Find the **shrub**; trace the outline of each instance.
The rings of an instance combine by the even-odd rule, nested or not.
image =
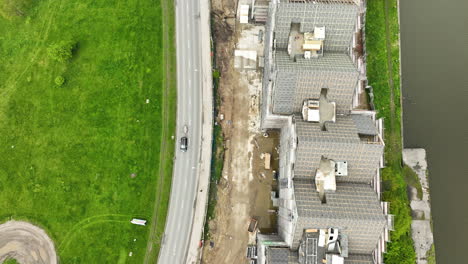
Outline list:
[[[220,78],[220,72],[218,70],[214,70],[213,73],[213,78],[216,79]]]
[[[399,238],[397,243],[395,243],[392,238],[392,243],[388,243],[388,249],[387,253],[384,257],[385,264],[412,264],[416,263],[415,258],[416,260],[416,254],[413,246],[413,242],[409,231]]]
[[[48,54],[51,59],[61,62],[65,62],[72,58],[72,52],[75,45],[76,44],[71,41],[60,41],[62,42],[52,44],[48,49]]]
[[[420,183],[419,178],[415,171],[410,167],[406,165],[403,168],[403,174],[406,181],[409,186],[416,188],[417,192],[417,196],[420,200],[421,199],[423,198],[423,194],[421,182]]]
[[[6,261],[2,263],[6,264],[18,264],[18,261],[15,259],[9,258],[5,260]]]
[[[57,76],[55,79],[55,84],[58,86],[62,86],[65,82],[65,78],[62,76]]]

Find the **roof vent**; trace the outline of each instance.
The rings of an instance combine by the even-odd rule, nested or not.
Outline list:
[[[315,39],[322,40],[326,39],[325,38],[325,27],[315,27],[314,30],[314,35]]]
[[[328,89],[322,87],[321,92],[319,99],[308,99],[304,100],[303,104],[302,111],[303,120],[309,122],[319,122],[322,126],[326,122],[335,122],[336,118],[336,102],[330,102],[327,97]]]
[[[319,106],[320,105],[319,100],[309,99],[304,101],[303,106],[302,112],[303,118],[305,121],[312,122],[318,122],[320,121],[320,117]]]
[[[346,161],[336,161],[335,166],[335,175],[338,176],[348,176],[348,165]]]

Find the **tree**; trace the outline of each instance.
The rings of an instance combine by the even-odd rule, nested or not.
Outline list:
[[[65,62],[72,58],[72,51],[74,47],[75,43],[71,41],[60,41],[60,42],[52,44],[48,49],[48,56],[54,60],[61,62]]]

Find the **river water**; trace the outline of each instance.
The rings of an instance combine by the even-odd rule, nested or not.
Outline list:
[[[441,264],[458,263],[468,263],[468,0],[400,0],[403,97],[405,147],[421,147],[427,150],[429,167],[432,210],[437,263]]]

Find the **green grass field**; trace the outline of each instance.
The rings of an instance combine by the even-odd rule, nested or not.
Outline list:
[[[407,181],[412,175],[405,175],[402,164],[401,106],[400,99],[401,94],[400,85],[399,38],[399,30],[397,0],[367,0],[366,27],[367,69],[369,84],[374,87],[375,105],[380,117],[384,117],[385,129],[385,155],[386,167],[382,171],[382,178],[384,187],[383,199],[390,202],[390,213],[395,215],[395,221],[394,225],[395,231],[391,232],[391,241],[388,245],[388,251],[385,255],[385,264],[414,264],[416,256],[411,235],[411,212],[407,192]]]
[[[25,0],[21,12],[11,13],[2,9],[0,20],[0,222],[11,219],[26,220],[44,228],[54,241],[61,263],[138,263],[155,260],[164,226],[170,188],[174,142],[170,139],[175,127],[175,59],[173,11],[172,1],[164,0],[93,1],[89,0],[74,1],[54,0],[32,1]],[[71,41],[75,44],[72,58],[64,62],[52,60],[47,51],[50,46],[61,41]],[[132,217],[146,218],[153,225],[144,227],[129,224]],[[56,76],[64,76],[65,82],[60,86],[55,83]],[[151,251],[147,256],[147,241],[151,241]],[[6,0],[0,0],[0,8],[5,8]]]

